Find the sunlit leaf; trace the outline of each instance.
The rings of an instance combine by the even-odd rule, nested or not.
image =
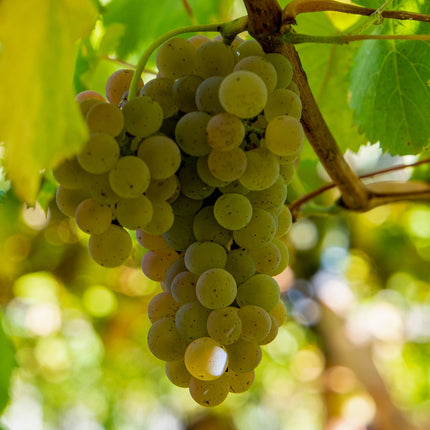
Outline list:
[[[13,369],[15,366],[14,349],[10,340],[7,336],[2,325],[3,321],[3,317],[0,311],[0,355],[1,359],[0,372],[0,414],[6,406],[9,400],[9,389],[10,381]]]

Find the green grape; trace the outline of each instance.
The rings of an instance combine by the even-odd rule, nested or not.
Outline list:
[[[197,48],[198,48],[205,43],[210,41],[212,40],[208,37],[203,35],[194,35],[190,37],[187,40],[191,43]]]
[[[207,321],[207,327],[210,337],[224,345],[228,345],[237,341],[240,337],[242,326],[241,319],[239,318],[238,309],[231,306],[212,310]]]
[[[153,323],[164,318],[174,318],[181,305],[175,301],[171,293],[166,292],[161,292],[154,296],[150,301],[147,308],[148,316],[149,320]]]
[[[182,360],[186,349],[186,343],[181,337],[176,327],[174,318],[170,317],[166,317],[157,321],[150,327],[147,340],[148,342],[148,346],[153,355],[157,358],[164,361],[173,361]]]
[[[192,199],[201,200],[211,195],[215,189],[215,187],[208,185],[204,182],[202,180],[198,174],[197,167],[195,164],[186,164],[181,167],[178,174],[180,180],[181,186],[181,190],[182,194]]]
[[[156,56],[156,64],[158,69],[162,75],[164,77],[176,79],[189,74],[193,74],[195,70],[195,56],[196,50],[195,46],[187,40],[182,38],[172,38],[163,44],[158,50]]]
[[[175,215],[181,215],[185,216],[188,215],[192,215],[198,212],[202,205],[202,199],[192,199],[188,197],[181,193],[180,193],[176,199],[171,204],[173,211]]]
[[[246,170],[247,164],[247,157],[245,152],[239,147],[228,151],[220,151],[213,149],[210,153],[208,159],[208,166],[211,173],[220,180],[230,182],[241,178]]]
[[[228,230],[223,227],[216,221],[213,210],[213,206],[205,206],[195,215],[193,225],[193,230],[195,238],[199,241],[209,241],[218,243],[225,246],[229,243],[232,237],[232,233]]]
[[[220,343],[209,337],[201,337],[191,342],[187,347],[184,357],[185,366],[192,376],[198,379],[206,381],[211,381],[220,378],[224,373],[227,367],[228,361],[227,351],[225,349]]]
[[[234,193],[227,193],[220,196],[216,201],[213,210],[216,221],[223,227],[230,230],[237,230],[243,228],[248,224],[252,217],[253,210],[252,205],[245,195]]]
[[[124,263],[130,255],[132,248],[132,241],[127,231],[121,227],[112,224],[107,230],[100,234],[91,234],[88,246],[90,255],[94,260],[96,262],[102,266],[109,267],[117,267]]]
[[[242,185],[238,180],[230,182],[228,185],[222,187],[218,187],[219,191],[224,194],[229,193],[238,193],[244,195],[248,194],[250,190]]]
[[[287,89],[282,88],[274,90],[269,96],[266,105],[264,109],[264,113],[265,119],[269,122],[277,116],[286,115],[296,118],[298,120],[300,120],[302,111],[302,104],[299,96],[292,91]]]
[[[241,43],[237,48],[237,52],[239,59],[242,59],[249,56],[265,56],[264,50],[261,46],[256,40],[252,39],[251,40],[247,40]]]
[[[109,171],[109,182],[112,189],[116,194],[123,198],[136,198],[142,195],[148,187],[150,182],[150,172],[148,167],[143,160],[135,156],[127,156],[120,158],[113,168]]]
[[[176,275],[171,284],[171,291],[172,295],[177,302],[181,304],[189,303],[197,300],[196,291],[196,284],[198,276],[188,271],[183,271]]]
[[[120,109],[116,106],[112,104],[103,102],[94,105],[89,110],[86,116],[86,122],[89,129],[90,133],[96,133],[100,132],[108,134],[114,137],[118,136],[124,128],[124,118]]]
[[[235,393],[242,393],[248,391],[251,387],[255,379],[255,371],[253,370],[249,372],[241,373],[237,373],[230,369],[226,373],[230,386],[230,392]]]
[[[286,57],[281,54],[277,53],[266,53],[265,56],[266,60],[272,64],[276,70],[277,74],[277,83],[276,88],[283,88],[287,87],[290,83],[292,79],[293,73],[293,68],[290,62]]]
[[[70,217],[74,216],[77,208],[81,202],[90,197],[86,189],[68,189],[61,185],[59,185],[56,191],[56,202],[58,207],[62,213]]]
[[[282,240],[275,238],[272,242],[278,249],[280,253],[280,261],[278,265],[274,270],[270,271],[266,271],[265,273],[271,276],[276,276],[283,272],[285,270],[289,263],[289,251],[287,246]]]
[[[107,172],[106,174],[96,175],[90,175],[88,181],[88,185],[89,191],[92,197],[100,203],[108,205],[112,205],[116,203],[120,200],[120,196],[119,196],[113,191],[109,181],[109,175]]]
[[[300,157],[301,151],[301,149],[297,151],[285,156],[278,156],[278,160],[280,165],[291,164],[291,163],[295,164],[296,160]]]
[[[97,100],[101,101],[106,102],[105,98],[99,93],[95,91],[89,90],[79,92],[75,97],[75,100],[79,102],[86,100]]]
[[[235,55],[231,47],[225,44],[221,41],[209,41],[198,48],[195,55],[196,65],[196,73],[206,79],[213,76],[226,76],[233,71],[233,69],[235,62]]]
[[[152,219],[153,213],[153,209],[151,201],[146,196],[142,195],[132,199],[120,199],[116,207],[115,214],[118,221],[123,227],[133,230],[137,230],[142,228]]]
[[[173,97],[173,88],[174,80],[169,78],[164,78],[160,77],[151,80],[146,83],[140,91],[139,96],[146,96],[157,102],[161,106],[163,113],[163,117],[166,118],[170,117],[174,115],[178,112],[178,108]]]
[[[201,180],[208,185],[212,187],[216,187],[228,185],[229,181],[223,181],[215,177],[211,172],[208,165],[208,157],[207,155],[198,158],[196,166],[197,168],[197,172]]]
[[[246,152],[247,163],[245,171],[239,179],[240,183],[247,188],[251,190],[262,190],[268,188],[275,182],[279,175],[279,162],[275,155],[263,147],[260,147]]]
[[[288,156],[296,153],[302,149],[305,137],[304,131],[300,121],[290,116],[284,115],[273,118],[269,123],[265,132],[265,143],[267,148],[273,153],[279,156]]]
[[[194,242],[195,242],[195,238],[193,232],[193,215],[183,216],[175,215],[172,227],[166,232],[165,231],[164,236],[169,245],[176,250],[183,251]]]
[[[260,77],[254,73],[246,70],[240,70],[232,73],[225,77],[219,88],[219,99],[221,104],[226,111],[241,118],[251,118],[259,114],[263,109],[267,101],[268,94],[266,85]]]
[[[269,187],[263,190],[256,191],[252,191],[246,195],[247,197],[252,204],[253,207],[258,207],[266,210],[270,212],[276,216],[278,216],[281,211],[287,196],[287,187],[284,182],[280,175],[277,180]]]
[[[241,284],[255,274],[256,270],[255,262],[252,257],[247,250],[241,249],[234,249],[228,253],[225,269],[232,274],[236,281],[237,285]]]
[[[264,274],[256,274],[243,283],[238,286],[237,298],[237,302],[241,307],[247,305],[257,305],[269,312],[275,307],[279,300],[280,296],[280,292],[279,287],[275,279],[268,275]]]
[[[281,163],[280,161],[280,173],[279,171],[280,176],[284,179],[285,184],[288,185],[291,181],[295,172],[295,166],[294,162]]]
[[[277,322],[273,315],[268,314],[271,319],[271,326],[270,330],[268,334],[264,339],[259,342],[260,345],[266,345],[272,342],[277,336],[279,329],[278,323]]]
[[[178,178],[175,174],[165,179],[151,179],[150,183],[145,193],[145,194],[151,201],[156,200],[165,200],[169,202],[176,200],[180,192],[180,183]]]
[[[281,237],[288,233],[292,225],[292,215],[288,207],[289,206],[284,205],[283,204],[282,209],[277,218],[278,218],[278,226],[275,235],[276,239],[277,238]]]
[[[272,275],[272,272],[274,272],[281,262],[281,253],[277,246],[270,242],[265,245],[261,247],[254,249],[248,251],[254,260],[256,267],[256,271],[260,273],[264,273]]]
[[[260,362],[262,358],[262,352],[261,348],[256,342],[250,342],[240,339],[238,341],[230,345],[226,346],[229,358],[229,369],[237,373],[246,373],[250,372],[256,368]]]
[[[202,305],[209,309],[216,309],[229,306],[234,300],[236,296],[237,290],[236,282],[233,276],[227,271],[221,268],[214,268],[204,271],[199,277],[196,286],[196,294],[198,299]]]
[[[202,77],[195,75],[186,75],[176,80],[173,86],[173,98],[175,103],[178,107],[180,111],[187,113],[192,112],[198,110],[196,102],[196,93],[199,86],[203,81]]]
[[[206,131],[208,144],[214,149],[222,151],[229,151],[239,146],[243,142],[245,135],[245,128],[241,120],[235,115],[228,113],[219,113],[210,119],[207,125]]]
[[[85,99],[79,102],[79,107],[83,118],[85,119],[90,109],[95,105],[101,103],[106,102],[106,100],[100,101],[102,100],[96,99],[89,98],[91,99]]]
[[[184,259],[182,255],[180,255],[180,258],[172,263],[172,264],[168,269],[165,276],[164,283],[166,290],[166,291],[171,292],[171,285],[175,277],[180,273],[187,270],[186,265],[185,267]]]
[[[85,187],[87,182],[87,172],[84,170],[82,168],[75,157],[73,158],[64,160],[58,165],[53,170],[53,175],[57,182],[64,187],[70,189],[79,189]]]
[[[134,71],[130,69],[121,69],[114,72],[108,79],[106,83],[105,90],[106,96],[109,102],[113,104],[118,106],[120,104],[123,94],[129,89],[134,73]],[[143,82],[140,78],[138,85],[139,90],[143,86]]]
[[[136,233],[136,238],[139,244],[144,248],[150,250],[156,250],[166,248],[170,247],[169,246],[165,239],[163,235],[153,235],[148,233],[141,229],[137,229],[135,235]]]
[[[213,242],[208,242],[196,242],[189,246],[185,252],[184,261],[188,270],[199,275],[209,269],[216,268],[224,268],[227,260],[227,253],[224,247],[217,243]]]
[[[277,75],[275,67],[268,61],[262,56],[248,56],[245,58],[240,60],[234,67],[234,71],[248,71],[254,73],[262,79],[265,84],[267,88],[267,93],[269,94],[275,89],[277,82]]]
[[[197,89],[195,99],[196,97],[196,105],[199,111],[206,112],[212,115],[225,111],[219,99],[219,90],[220,86],[223,81],[223,78],[219,76],[213,76],[206,79],[201,83]]]
[[[294,92],[300,97],[300,90],[297,84],[293,81],[291,81],[289,85],[286,88]]]
[[[233,232],[233,236],[236,243],[240,246],[249,249],[255,249],[263,246],[271,241],[274,237],[276,230],[276,222],[273,216],[268,212],[260,208],[253,208],[253,212],[251,220],[246,226]]]
[[[185,114],[178,122],[175,131],[175,139],[180,148],[186,153],[192,156],[201,156],[209,154],[211,148],[207,142],[206,135],[206,128],[211,116],[204,112],[200,112],[196,111]]]
[[[163,111],[159,103],[146,96],[139,96],[126,103],[122,110],[124,117],[126,131],[135,136],[146,137],[154,133],[160,129],[163,121]]]
[[[182,388],[188,388],[190,383],[191,375],[186,368],[185,364],[183,360],[179,360],[177,361],[170,361],[166,362],[165,367],[165,371],[166,375],[171,382],[175,385]]]
[[[112,210],[109,206],[103,205],[91,198],[89,198],[80,203],[75,212],[75,219],[78,226],[84,232],[91,234],[100,234],[107,230],[111,224],[113,216]]]
[[[148,223],[143,226],[143,229],[149,233],[154,234],[163,234],[169,230],[172,226],[174,221],[174,216],[172,208],[168,202],[164,201],[160,201],[152,201],[153,215],[151,219]]]
[[[279,299],[279,300],[276,305],[269,313],[270,315],[274,317],[279,327],[283,325],[287,317],[287,310],[285,304],[282,299]]]
[[[240,338],[246,341],[260,343],[269,334],[271,326],[271,319],[268,312],[259,306],[255,305],[246,305],[238,309],[238,314],[242,324],[242,330],[240,336]]]
[[[175,323],[178,331],[182,337],[187,343],[199,338],[204,337],[208,335],[206,325],[207,327],[207,321],[210,311],[203,306],[197,301],[186,303],[181,306],[176,313],[175,319]]]
[[[201,380],[197,378],[191,377],[190,381],[189,390],[191,396],[195,402],[202,406],[209,407],[214,407],[219,405],[227,398],[229,391],[230,386],[228,380],[225,376],[224,376],[212,381],[207,381]]]

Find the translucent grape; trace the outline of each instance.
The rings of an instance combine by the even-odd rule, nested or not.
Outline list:
[[[227,185],[222,187],[218,187],[219,191],[224,194],[229,193],[237,193],[241,194],[246,195],[250,190],[242,185],[238,180],[234,181],[233,181]]]
[[[260,343],[269,334],[271,326],[271,319],[268,312],[259,306],[255,305],[246,305],[238,309],[238,314],[242,324],[241,339],[250,342]]]
[[[150,221],[142,227],[144,230],[152,234],[162,234],[168,231],[172,227],[174,220],[174,216],[172,208],[168,202],[164,201],[160,201],[152,201],[153,215]]]
[[[190,342],[196,339],[207,336],[207,321],[210,311],[203,306],[197,301],[182,304],[175,316],[175,321],[177,329],[183,338],[188,342]]]
[[[162,292],[154,296],[150,301],[148,305],[147,311],[149,320],[153,323],[161,319],[169,317],[174,318],[177,311],[180,307],[180,304],[176,302],[171,294],[167,292]]]
[[[232,233],[228,230],[223,227],[216,221],[213,210],[213,206],[205,206],[195,215],[193,225],[193,229],[194,235],[198,241],[210,241],[218,243],[225,246],[230,241],[232,237]]]
[[[75,97],[75,100],[79,102],[86,100],[92,99],[93,100],[99,100],[105,102],[106,102],[105,98],[99,93],[95,91],[89,90],[79,92]]]
[[[256,267],[257,272],[269,274],[273,276],[272,274],[276,269],[279,265],[281,261],[281,255],[280,251],[276,245],[270,242],[265,245],[261,247],[248,251],[254,260]]]
[[[111,205],[116,203],[120,200],[120,196],[115,193],[112,188],[109,181],[109,175],[107,172],[106,174],[96,175],[90,175],[88,181],[89,191],[92,197],[100,203],[108,205]]]
[[[208,37],[203,35],[197,35],[199,34],[189,37],[187,40],[191,43],[197,48],[204,44],[205,43],[210,41],[212,40]]]
[[[184,258],[185,264],[188,270],[199,275],[209,269],[216,268],[224,268],[227,260],[227,254],[224,247],[214,242],[195,242],[187,248]]]
[[[229,358],[229,370],[232,370],[237,373],[245,373],[250,372],[256,368],[260,362],[262,358],[262,352],[261,348],[257,343],[253,342],[248,342],[240,338],[238,341],[230,345],[226,346]]]
[[[229,391],[230,386],[227,378],[224,376],[214,380],[210,381],[206,381],[191,377],[190,382],[189,389],[191,396],[199,405],[207,407],[214,407],[219,405],[227,398]]]
[[[187,269],[184,262],[183,255],[180,255],[180,258],[174,262],[172,264],[167,271],[166,274],[164,281],[164,286],[165,284],[166,291],[171,292],[171,285],[175,277],[180,273],[187,270]]]
[[[89,198],[81,202],[77,208],[75,214],[75,219],[78,226],[84,232],[91,234],[100,234],[107,230],[111,224],[112,218],[113,217],[112,210],[109,206],[103,205],[91,198]]]
[[[175,276],[171,284],[171,291],[172,295],[177,302],[183,304],[192,302],[197,300],[196,291],[195,292],[198,276],[188,271],[183,271]]]
[[[213,148],[222,151],[229,151],[239,146],[245,138],[245,128],[241,120],[235,115],[227,113],[219,113],[211,118],[207,124],[206,131],[208,144]]]
[[[242,326],[241,319],[239,318],[238,309],[234,307],[228,307],[212,310],[207,321],[207,327],[210,337],[224,345],[228,345],[237,341],[240,337]]]
[[[243,283],[238,286],[237,298],[237,302],[241,307],[247,305],[257,305],[269,312],[274,308],[279,301],[280,295],[279,287],[276,281],[271,276],[264,274],[256,274]]]
[[[236,282],[232,275],[226,270],[219,268],[213,268],[207,270],[200,275],[197,281],[196,288],[196,296],[202,305],[209,309],[216,309],[229,306],[234,300],[236,296],[237,290]]]
[[[170,247],[169,246],[165,239],[163,235],[153,235],[139,228],[136,232],[136,238],[139,244],[144,248],[150,250],[156,250],[166,248]]]
[[[134,71],[130,69],[121,69],[114,72],[107,80],[105,88],[106,96],[110,103],[118,106],[124,93],[129,89],[134,73]],[[138,85],[139,90],[143,86],[143,82],[140,78]]]
[[[286,88],[289,89],[294,92],[300,97],[300,90],[297,84],[293,81],[292,80]]]
[[[94,105],[105,102],[107,102],[105,100],[102,102],[101,100],[97,99],[93,99],[89,98],[91,99],[86,99],[79,102],[79,107],[83,118],[85,119],[89,111]]]
[[[283,236],[288,233],[292,225],[292,215],[288,207],[289,206],[283,205],[282,209],[277,218],[278,218],[278,226],[275,235],[278,238]]]
[[[179,255],[174,249],[168,248],[147,251],[142,258],[141,264],[142,270],[145,276],[154,281],[158,281],[159,282],[164,280],[166,275],[167,271],[174,261],[179,260]]]
[[[255,379],[255,371],[253,370],[249,372],[241,373],[237,373],[230,369],[226,373],[230,386],[230,392],[235,393],[242,393],[248,391],[251,387]]]
[[[235,62],[235,56],[233,51],[230,46],[227,45],[220,41],[209,41],[198,48],[195,55],[196,65],[196,73],[204,78],[208,78],[212,76],[226,76],[233,71],[233,69]]]
[[[223,227],[230,230],[237,230],[246,226],[252,218],[253,209],[251,204],[247,197],[241,194],[233,193],[225,193],[216,200],[213,210],[216,221]]]
[[[62,213],[70,217],[73,217],[75,213],[77,208],[81,202],[90,197],[88,191],[84,189],[69,189],[64,187],[61,185],[57,187],[56,196],[56,202],[58,207]]]
[[[243,70],[252,72],[259,76],[263,81],[266,85],[268,94],[269,94],[275,89],[277,82],[277,75],[275,67],[268,61],[267,61],[265,57],[257,55],[258,56],[247,56],[246,58],[242,59],[235,65],[234,72]]]
[[[285,115],[274,117],[269,123],[265,132],[265,143],[268,149],[273,153],[280,156],[287,156],[296,153],[301,150],[304,142],[305,136],[303,128],[300,122],[295,118]]]
[[[281,54],[277,53],[266,53],[265,56],[266,60],[272,64],[276,70],[277,74],[277,83],[276,88],[283,88],[287,87],[290,83],[292,79],[293,73],[293,68],[290,62],[286,57]]]
[[[207,142],[206,135],[206,128],[211,116],[204,112],[191,112],[184,115],[178,122],[175,131],[175,139],[180,148],[186,153],[192,156],[200,156],[209,154],[211,148]]]
[[[270,275],[271,276],[276,276],[283,272],[287,267],[289,263],[289,251],[287,245],[281,240],[276,238],[271,242],[279,249],[280,253],[280,261],[278,265],[274,270],[265,272],[265,273]]]
[[[266,105],[264,109],[264,113],[265,119],[269,122],[276,117],[282,115],[288,115],[293,117],[299,120],[301,117],[302,108],[302,104],[299,96],[292,91],[287,89],[281,88],[282,89],[277,89],[270,94],[269,93],[268,99]]]
[[[181,111],[187,113],[192,112],[198,110],[196,102],[196,93],[199,86],[203,81],[202,77],[195,75],[186,75],[176,80],[173,86],[173,98],[176,104]]]
[[[268,334],[264,339],[259,342],[260,345],[265,345],[271,343],[277,336],[279,329],[279,327],[277,321],[274,317],[274,316],[269,314],[269,315],[271,319],[271,326],[270,330]]]
[[[255,262],[249,252],[243,249],[234,249],[228,253],[225,269],[230,272],[235,279],[237,284],[238,285],[244,282],[248,279],[255,274],[256,270]]]
[[[124,118],[122,112],[117,106],[107,103],[98,103],[90,108],[86,116],[86,123],[91,133],[103,132],[114,137],[118,136],[121,132],[124,126]]]
[[[182,166],[178,174],[181,184],[181,192],[187,197],[192,199],[201,200],[211,195],[215,189],[215,187],[209,185],[202,181],[198,173],[196,165],[191,163]]]
[[[288,185],[291,181],[295,172],[295,166],[294,162],[282,163],[280,161],[280,176],[284,179],[284,183]]]
[[[183,360],[179,360],[177,361],[170,361],[166,362],[165,367],[165,371],[166,375],[171,382],[175,385],[182,388],[188,388],[190,383],[191,375],[186,368],[185,364]]]
[[[246,170],[247,164],[247,157],[245,152],[239,147],[228,151],[220,151],[213,149],[210,153],[208,159],[208,166],[211,173],[217,178],[221,180],[230,182],[241,178]]]
[[[171,206],[175,215],[192,215],[199,211],[202,205],[202,199],[192,199],[188,197],[181,193],[180,193],[178,197],[172,202]]]
[[[279,176],[273,185],[263,190],[256,191],[252,191],[247,194],[247,197],[254,207],[258,207],[266,210],[277,216],[278,216],[281,211],[287,196],[287,187],[284,182],[282,178]]]
[[[224,109],[220,102],[219,97],[219,90],[220,86],[223,81],[223,78],[219,76],[213,76],[206,79],[201,83],[197,89],[196,94],[196,103],[198,110],[213,115],[224,111]]]
[[[176,79],[189,74],[193,74],[195,69],[195,56],[196,48],[192,43],[185,39],[181,38],[172,38],[163,44],[158,50],[156,56],[156,64],[158,69],[164,77]]]
[[[284,302],[280,299],[275,306],[270,312],[270,314],[274,317],[277,322],[279,327],[283,325],[287,317],[287,310]]]
[[[142,96],[146,96],[157,102],[161,106],[163,113],[163,117],[166,118],[170,117],[176,114],[178,110],[178,106],[177,106],[173,97],[173,88],[174,80],[169,78],[162,78],[158,77],[160,78],[153,79],[147,82],[140,91],[139,94]]]
[[[265,56],[264,50],[263,49],[259,43],[255,40],[254,39],[250,39],[243,42],[237,47],[237,52],[239,59],[242,59],[249,56],[254,56],[256,55],[261,56]]]
[[[171,247],[179,251],[183,251],[194,242],[195,242],[195,238],[193,232],[193,221],[194,217],[192,215],[184,216],[175,215],[172,227],[166,232],[165,231],[164,236]]]
[[[208,185],[212,187],[216,187],[228,185],[229,181],[223,181],[215,177],[211,172],[208,165],[208,157],[207,155],[198,158],[196,168],[197,166],[197,172],[201,180]]]
[[[139,96],[126,103],[122,110],[124,117],[126,131],[135,136],[146,137],[158,131],[162,124],[163,120],[163,111],[159,103],[146,96]]]
[[[165,179],[151,179],[150,183],[148,187],[145,192],[145,195],[151,200],[165,200],[169,202],[172,200],[173,201],[177,198],[180,192],[180,185],[178,177],[175,174]]]
[[[66,188],[71,189],[77,189],[82,188],[86,185],[87,179],[87,173],[82,168],[75,157],[74,158],[63,160],[58,166],[53,169],[53,174],[58,183]]]

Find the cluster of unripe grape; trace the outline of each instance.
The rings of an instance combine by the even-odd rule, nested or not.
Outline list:
[[[107,80],[106,98],[92,91],[86,91],[76,96],[90,133],[87,143],[76,157],[64,162],[53,171],[60,185],[57,191],[57,204],[64,213],[74,217],[79,228],[90,234],[89,251],[95,262],[107,267],[119,266],[129,257],[132,246],[129,230],[134,230],[139,243],[147,250],[142,259],[142,270],[148,278],[161,283],[162,291],[149,303],[148,314],[152,324],[148,334],[148,347],[156,357],[166,362],[166,375],[176,386],[188,387],[194,400],[203,406],[216,406],[226,398],[229,392],[243,392],[250,388],[254,380],[254,370],[262,358],[261,347],[274,339],[286,316],[278,285],[273,276],[280,274],[288,266],[289,254],[284,239],[291,225],[291,215],[285,203],[288,186],[304,141],[304,133],[300,123],[301,103],[297,87],[292,80],[292,65],[279,53],[264,53],[257,41],[236,39],[231,45],[201,36],[194,36],[189,39],[173,38],[159,48],[156,58],[159,75],[144,84],[140,81],[137,97],[128,97],[128,90],[133,74],[132,70],[118,70]]]

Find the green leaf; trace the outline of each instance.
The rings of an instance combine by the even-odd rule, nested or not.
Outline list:
[[[36,0],[28,0],[24,6],[12,0],[3,0],[0,4],[0,42],[1,46],[0,67],[0,141],[4,141],[6,148],[6,168],[16,194],[23,200],[34,203],[40,184],[40,172],[44,169],[52,167],[81,148],[87,136],[87,131],[74,98],[73,74],[77,40],[89,33],[97,16],[97,12],[91,0],[49,0],[41,2]]]
[[[15,353],[13,345],[11,341],[7,336],[4,330],[3,325],[3,317],[0,310],[0,355],[1,359],[0,372],[0,414],[5,408],[9,401],[9,389],[11,377],[14,368],[16,364],[15,359]]]

